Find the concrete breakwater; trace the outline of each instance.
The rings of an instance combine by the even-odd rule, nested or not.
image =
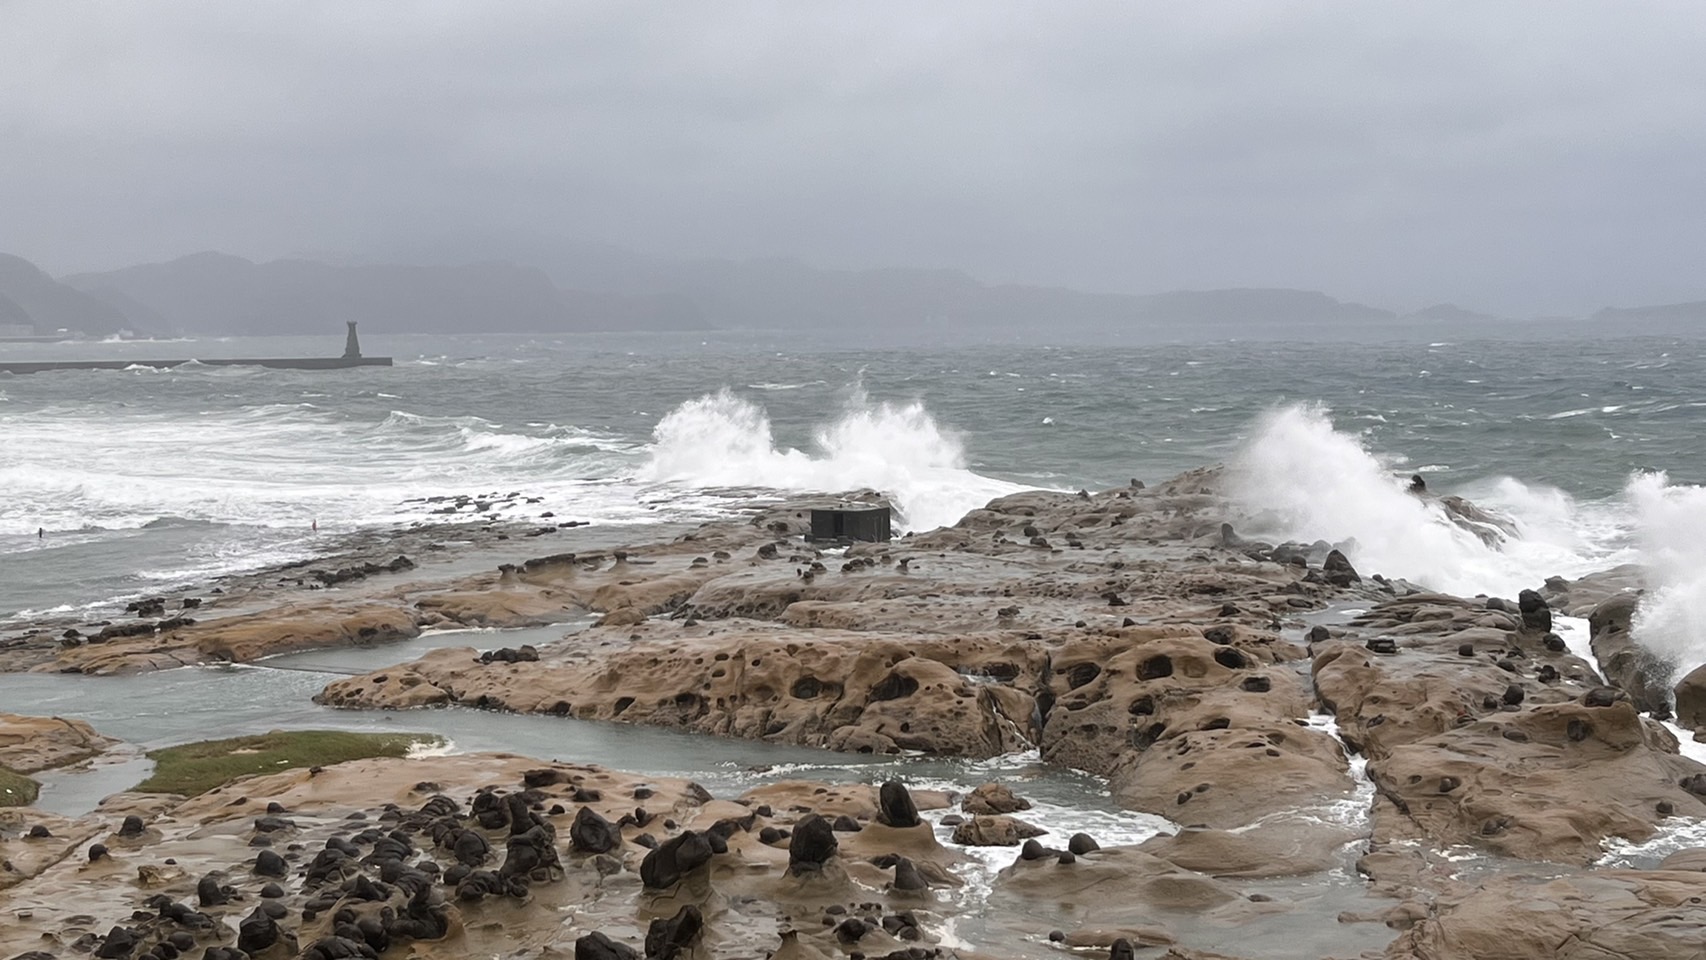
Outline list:
[[[94,359],[51,361],[14,361],[0,360],[0,373],[22,374],[85,370],[121,370],[133,367],[165,369],[192,364],[211,366],[255,366],[278,369],[329,370],[373,366],[393,366],[391,357],[371,357],[362,355],[354,323],[350,322],[344,355],[336,357],[182,359]]]

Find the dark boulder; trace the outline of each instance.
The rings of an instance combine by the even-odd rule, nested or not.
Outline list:
[[[1524,630],[1545,634],[1552,630],[1552,613],[1546,601],[1538,592],[1531,589],[1524,589],[1519,595],[1518,605]]]
[[[453,798],[440,794],[435,794],[424,803],[419,812],[425,816],[434,818],[451,816],[455,817],[461,815],[460,805]]]
[[[538,823],[520,833],[512,834],[507,841],[505,860],[497,872],[503,878],[520,877],[534,883],[548,882],[561,878],[563,870],[555,844],[555,836],[548,824]]]
[[[578,852],[592,854],[607,853],[617,848],[622,841],[621,834],[613,824],[589,807],[583,807],[578,810],[569,830],[572,849]]]
[[[699,909],[691,903],[683,906],[669,919],[653,919],[648,928],[645,939],[645,952],[648,960],[673,960],[689,952],[703,932],[703,918]]]
[[[251,956],[270,947],[279,942],[281,934],[278,922],[264,910],[258,908],[240,922],[236,947]]]
[[[845,945],[851,945],[856,943],[872,930],[872,926],[862,919],[857,917],[849,917],[836,926],[835,931],[836,940]]]
[[[257,875],[274,878],[282,878],[286,876],[288,871],[288,865],[281,855],[271,850],[262,850],[257,855],[253,870]]]
[[[104,643],[110,640],[139,636],[150,635],[155,632],[155,623],[148,621],[138,621],[132,623],[107,626],[94,635],[88,638],[88,642],[94,644]]]
[[[1685,729],[1696,730],[1706,727],[1706,667],[1700,667],[1690,672],[1674,687],[1676,722]]]
[[[898,891],[920,891],[928,888],[928,884],[912,860],[902,857],[897,857],[894,864],[895,877],[893,883],[893,888]]]
[[[385,949],[381,942],[396,939],[427,941],[440,940],[449,934],[450,918],[444,904],[437,898],[435,889],[430,882],[418,886],[401,912],[382,927],[383,937],[375,937],[375,931],[364,929],[369,943],[377,950]]]
[[[378,954],[368,943],[336,935],[318,939],[301,952],[301,960],[377,960]]]
[[[504,877],[490,871],[479,870],[470,873],[456,884],[456,895],[459,900],[466,902],[476,902],[488,897],[507,895],[523,900],[528,894],[528,886],[527,879],[520,875]]]
[[[789,845],[789,872],[796,874],[806,870],[820,869],[837,852],[838,844],[830,822],[820,815],[812,814],[803,819],[795,826]]]
[[[574,948],[574,960],[641,960],[641,954],[625,944],[611,939],[602,933],[596,931],[577,938]]]
[[[906,787],[897,781],[889,781],[882,784],[879,793],[879,804],[878,821],[886,825],[898,828],[909,828],[918,826],[921,822],[915,803]]]
[[[916,916],[910,911],[903,911],[898,913],[882,916],[881,927],[888,933],[898,939],[910,941],[917,941],[923,935]],[[908,952],[908,958],[912,955]]]
[[[643,885],[651,889],[665,889],[673,886],[693,871],[708,863],[714,854],[711,844],[703,834],[690,830],[666,841],[646,855],[641,864],[640,872]]]
[[[1327,554],[1322,566],[1323,579],[1328,583],[1336,586],[1347,587],[1360,582],[1361,578],[1348,559],[1342,551],[1334,549]]]
[[[459,863],[472,867],[482,866],[489,860],[491,853],[490,845],[485,836],[476,831],[462,829],[457,831],[450,845],[450,849]]]
[[[1624,691],[1639,711],[1668,713],[1670,706],[1670,684],[1677,664],[1638,644],[1630,630],[1640,597],[1631,593],[1621,593],[1608,598],[1595,606],[1589,615],[1591,649],[1607,681]]]
[[[235,887],[220,884],[213,875],[202,876],[197,885],[197,895],[198,905],[205,907],[223,905],[229,903],[236,895]]]
[[[95,957],[101,960],[115,960],[130,956],[140,939],[134,931],[118,926],[113,926],[94,953]]]
[[[489,830],[498,830],[509,826],[509,814],[501,796],[491,790],[482,790],[473,796],[470,807],[472,817],[481,828]]]

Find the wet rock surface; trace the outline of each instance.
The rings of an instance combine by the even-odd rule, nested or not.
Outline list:
[[[1337,714],[1344,739],[1368,756],[1368,774],[1377,788],[1376,836],[1411,837],[1446,846],[1467,845],[1525,859],[1586,863],[1601,856],[1607,839],[1643,841],[1654,835],[1668,810],[1684,816],[1706,816],[1706,803],[1682,786],[1701,766],[1677,754],[1675,738],[1657,723],[1640,715],[1626,695],[1605,685],[1590,664],[1545,642],[1550,623],[1464,599],[1419,593],[1378,606],[1353,622],[1344,635],[1314,644],[1314,680],[1324,704]],[[1390,658],[1372,654],[1355,640],[1371,632],[1401,637],[1403,652]]]
[[[1644,871],[1603,866],[1608,855],[1706,817],[1706,768],[1685,758],[1662,724],[1675,678],[1627,641],[1634,594],[1622,580],[1549,582],[1510,599],[1437,595],[1355,565],[1352,545],[1266,543],[1240,536],[1211,469],[1159,484],[1076,495],[1033,492],[998,499],[953,526],[886,543],[832,549],[803,540],[807,505],[783,503],[661,543],[540,555],[446,583],[380,586],[392,572],[347,581],[363,597],[201,621],[65,647],[46,668],[104,673],[405,637],[440,624],[502,626],[597,618],[558,641],[484,651],[454,647],[326,686],[318,702],[353,709],[459,706],[651,726],[864,754],[983,760],[1034,751],[1041,763],[1101,776],[1118,806],[1155,818],[1157,834],[1136,846],[1060,830],[1022,782],[988,783],[957,797],[878,775],[869,783],[771,783],[725,800],[683,783],[497,755],[351,765],[248,782],[240,790],[141,812],[142,833],[123,826],[121,797],[100,828],[29,814],[0,829],[0,848],[29,919],[4,949],[166,956],[185,935],[218,960],[225,950],[320,957],[567,954],[596,958],[1056,956],[1062,948],[1120,957],[1208,957],[1243,942],[1245,956],[1305,956],[1322,920],[1321,883],[1361,885],[1334,914],[1368,956],[1683,957],[1701,867],[1686,855]],[[1467,502],[1441,502],[1445,518],[1494,544],[1513,533]],[[1590,615],[1593,649],[1608,675],[1570,652],[1557,617]],[[1706,713],[1686,679],[1674,699],[1685,724]],[[954,925],[972,910],[979,933],[971,950]]]
[[[837,563],[785,538],[732,554],[671,611],[651,606],[646,619],[590,629],[540,653],[538,664],[474,667],[465,653],[446,653],[327,688],[322,702],[374,708],[412,702],[429,688],[436,701],[637,722],[872,753],[907,751],[982,758],[1034,747],[1045,761],[1105,776],[1119,803],[1190,828],[1145,843],[1143,857],[1108,856],[1093,843],[1022,834],[1014,802],[994,789],[972,801],[956,830],[962,843],[1026,844],[1006,884],[1050,877],[1071,889],[1107,862],[1210,915],[1272,912],[1219,883],[1311,876],[1343,864],[1347,849],[1380,893],[1426,901],[1456,888],[1433,881],[1413,847],[1471,849],[1486,857],[1590,865],[1610,843],[1650,840],[1671,816],[1701,817],[1706,777],[1641,710],[1666,710],[1668,679],[1650,657],[1612,638],[1628,632],[1627,583],[1548,584],[1507,601],[1434,595],[1356,567],[1331,545],[1269,545],[1239,537],[1223,514],[1214,471],[1199,471],[1160,485],[1078,497],[1030,492],[998,500],[954,526],[891,544],[855,546]],[[1618,668],[1604,679],[1556,636],[1551,596],[1594,618],[1595,653]],[[1456,501],[1447,518],[1495,543],[1512,532],[1467,502]],[[1304,628],[1297,618],[1331,603],[1362,605],[1370,611],[1340,626]],[[1082,922],[1130,932],[1149,917],[1098,909]],[[585,565],[574,570],[583,591],[610,586]],[[656,561],[672,590],[693,567],[670,572],[667,550]],[[1379,923],[1408,930],[1410,921],[1378,912]]]
[[[1610,596],[1586,612],[1590,627],[1592,651],[1609,681],[1625,691],[1640,711],[1670,715],[1671,684],[1676,664],[1646,649],[1635,640],[1632,623],[1639,598],[1637,594],[1625,592]]]
[[[932,825],[870,826],[842,843],[822,814],[792,802],[779,809],[752,796],[720,801],[690,781],[633,775],[500,753],[411,760],[369,760],[247,779],[194,799],[151,802],[121,794],[82,821],[51,821],[67,837],[3,895],[9,922],[0,925],[0,952],[7,956],[175,957],[192,950],[210,957],[302,956],[330,960],[400,951],[423,958],[510,954],[517,950],[559,950],[589,957],[762,956],[792,944],[825,956],[845,956],[851,947],[934,957],[977,956],[948,944],[966,862],[936,841]],[[85,856],[90,837],[106,835],[123,809],[136,809],[150,840]],[[643,825],[621,808],[643,784],[650,816]],[[770,788],[772,796],[831,796],[822,784]],[[254,853],[249,841],[260,833],[287,834],[292,842]],[[841,804],[879,804],[874,787],[845,794]],[[764,829],[788,830],[794,839],[783,846],[761,840]],[[946,800],[925,792],[925,806],[943,810]],[[290,815],[254,815],[272,804]],[[582,842],[590,828],[600,842]]]
[[[112,747],[116,741],[98,733],[85,721],[56,717],[36,717],[0,712],[0,767],[25,774],[64,766],[91,758]]]

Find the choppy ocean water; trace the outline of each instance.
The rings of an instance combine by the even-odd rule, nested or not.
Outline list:
[[[1649,602],[1649,639],[1696,663],[1706,659],[1706,631],[1694,628],[1706,580],[1706,451],[1698,439],[1706,407],[1706,340],[1578,337],[1529,343],[1493,341],[1256,342],[1052,346],[1029,344],[876,348],[799,334],[722,333],[706,335],[372,338],[367,352],[395,355],[396,367],[323,372],[201,367],[0,377],[0,619],[199,583],[216,574],[313,554],[328,534],[432,518],[430,496],[519,492],[542,501],[516,510],[610,525],[696,519],[731,509],[727,488],[821,491],[873,486],[894,495],[910,528],[947,524],[992,497],[1021,487],[1099,488],[1219,462],[1238,465],[1254,533],[1355,542],[1358,565],[1457,592],[1512,592],[1554,574],[1577,575],[1622,562],[1646,563],[1667,603]],[[1516,519],[1523,537],[1494,550],[1442,527],[1398,488],[1415,471],[1438,493],[1460,493]],[[336,347],[325,340],[260,339],[33,347],[30,355],[307,355]]]

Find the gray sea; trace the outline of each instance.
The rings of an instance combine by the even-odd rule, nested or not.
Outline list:
[[[314,553],[319,535],[432,518],[427,496],[518,492],[544,498],[532,511],[612,525],[699,518],[731,507],[722,489],[835,490],[868,486],[893,494],[912,529],[948,523],[996,494],[1030,486],[1073,490],[1163,479],[1182,470],[1247,455],[1266,429],[1301,456],[1271,482],[1307,488],[1343,474],[1347,450],[1319,450],[1321,425],[1363,449],[1398,477],[1420,471],[1436,491],[1469,494],[1554,532],[1581,535],[1572,552],[1594,561],[1635,543],[1641,520],[1629,488],[1632,474],[1666,471],[1672,491],[1706,480],[1706,448],[1698,440],[1706,406],[1706,340],[1630,338],[1512,342],[1211,342],[1114,346],[928,345],[878,350],[805,334],[720,334],[546,337],[496,336],[369,338],[368,353],[395,355],[397,366],[317,373],[216,366],[0,376],[0,618],[181,587],[217,574]],[[5,347],[9,356],[314,355],[338,345],[305,337]],[[1312,422],[1272,423],[1285,410],[1306,410]],[[1338,540],[1368,531],[1298,529]],[[1389,569],[1414,578],[1439,570]]]

